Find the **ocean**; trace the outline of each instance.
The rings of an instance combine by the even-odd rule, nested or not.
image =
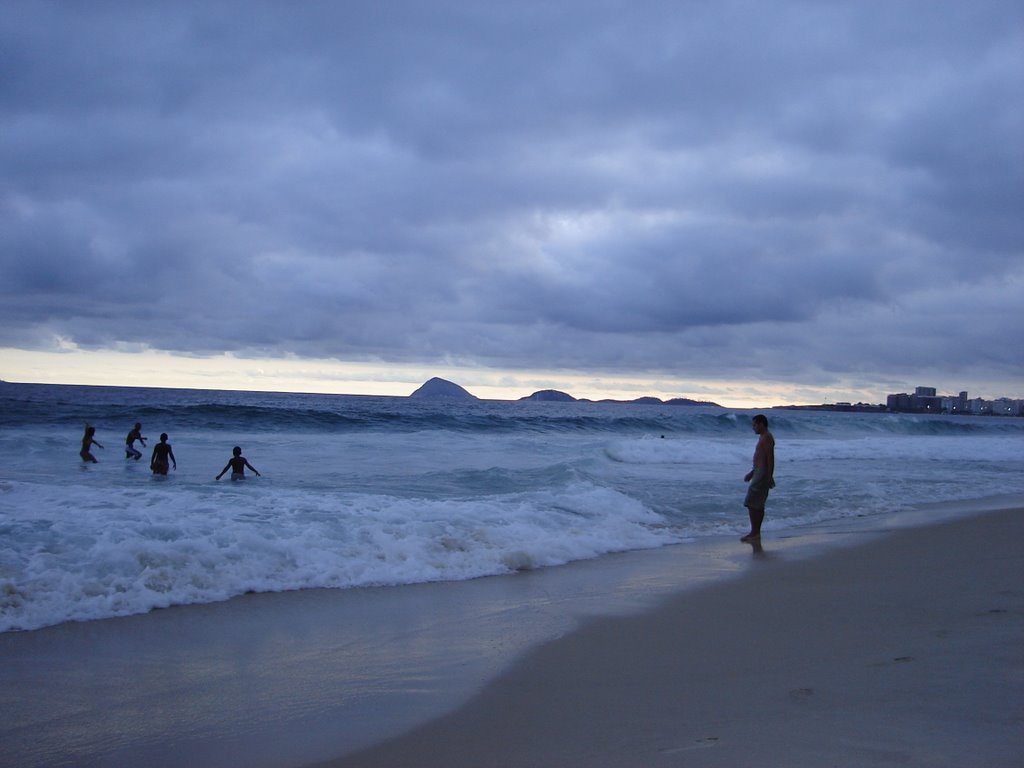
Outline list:
[[[711,536],[739,536],[749,528],[742,500],[755,439],[748,412],[700,406],[512,401],[454,401],[383,397],[14,384],[0,383],[0,632],[31,630],[65,622],[138,614],[170,605],[212,603],[250,592],[280,592],[312,588],[352,589],[474,579],[566,564],[618,552],[681,545]],[[766,537],[818,523],[858,518],[879,519],[922,505],[1024,494],[1024,419],[770,409],[765,412],[777,442],[776,478],[763,531]],[[148,458],[162,431],[168,433],[178,465],[166,478],[151,475]],[[216,478],[237,444],[262,475],[239,482]],[[125,458],[124,436],[139,421],[148,445],[140,462]],[[85,423],[96,426],[96,464],[84,464],[78,454]]]

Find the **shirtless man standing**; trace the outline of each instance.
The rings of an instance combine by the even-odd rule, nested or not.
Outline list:
[[[760,530],[765,514],[765,505],[769,491],[775,484],[773,477],[774,471],[774,436],[769,432],[767,416],[759,414],[752,418],[752,429],[759,436],[753,457],[753,469],[743,477],[749,484],[744,503],[748,510],[751,526],[751,531],[740,540],[747,542],[756,541],[760,539]]]

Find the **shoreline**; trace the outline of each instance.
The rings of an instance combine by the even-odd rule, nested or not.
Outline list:
[[[758,575],[803,567],[827,572],[832,560],[902,535],[917,536],[917,527],[941,518],[982,530],[1016,499],[1004,497],[792,529],[766,532],[760,549],[719,537],[659,549],[628,552],[554,568],[476,580],[394,587],[254,594],[214,604],[176,607],[124,618],[64,624],[30,632],[0,634],[1,701],[8,716],[0,728],[0,764],[75,765],[187,765],[292,768],[304,765],[358,765],[376,750],[390,750],[406,742],[402,732],[427,733],[470,709],[532,659],[611,622],[651,622],[677,601],[716,590],[731,589]],[[520,765],[492,755],[476,765]],[[548,669],[548,680],[564,683],[564,670]],[[1024,531],[999,534],[999,547]],[[597,654],[592,665],[598,669],[608,658]],[[650,731],[647,725],[634,723],[637,735]],[[574,765],[564,753],[554,764]],[[547,695],[540,690],[526,711]],[[630,656],[621,646],[614,657]]]
[[[595,618],[576,631],[532,651],[460,709],[377,747],[321,764],[317,768],[371,768],[375,766],[558,766],[562,768],[650,766],[765,766],[824,765],[1017,766],[1024,758],[1024,559],[1018,543],[1024,533],[1024,509],[1010,509],[903,530],[808,559],[767,564],[740,577],[682,593],[637,616]]]

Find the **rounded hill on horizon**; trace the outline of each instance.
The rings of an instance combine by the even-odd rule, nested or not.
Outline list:
[[[520,397],[517,402],[590,402],[628,404],[722,407],[711,401],[700,401],[681,397],[663,401],[658,397],[646,396],[630,400],[605,399],[597,401],[577,398],[563,391],[551,389],[537,391],[527,396]],[[439,377],[433,377],[408,396],[412,398],[423,399],[475,401],[480,399],[458,384]]]
[[[450,381],[437,377],[433,377],[408,396],[412,398],[425,399],[460,400],[475,400],[479,399],[462,387]]]

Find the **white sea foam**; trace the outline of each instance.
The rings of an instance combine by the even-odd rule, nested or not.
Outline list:
[[[79,502],[81,487],[59,488],[6,482],[4,536],[20,545],[3,549],[0,563],[0,631],[37,628],[57,621],[131,614],[176,604],[210,602],[251,591],[281,591],[313,587],[348,587],[465,579],[564,563],[618,550],[654,547],[679,540],[656,515],[622,493],[582,483],[557,492],[546,490],[477,499],[430,500],[377,495],[325,493],[255,487],[227,488],[215,495],[170,486],[111,494],[102,500]]]

